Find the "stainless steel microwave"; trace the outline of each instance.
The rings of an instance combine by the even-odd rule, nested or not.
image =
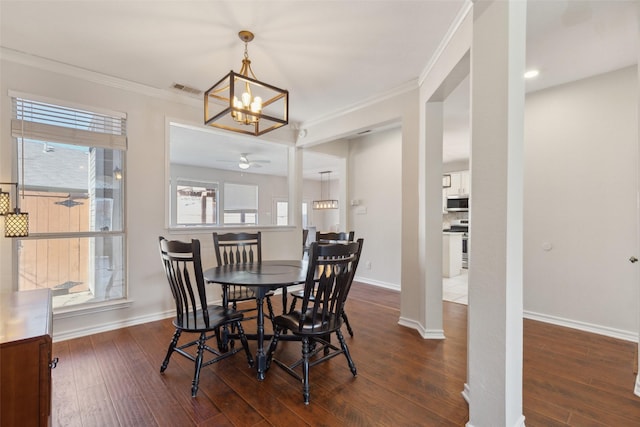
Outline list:
[[[446,210],[452,212],[461,212],[469,210],[469,195],[448,195],[446,202]]]

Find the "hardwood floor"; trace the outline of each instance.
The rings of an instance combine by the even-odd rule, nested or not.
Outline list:
[[[358,378],[353,378],[343,357],[339,357],[311,369],[311,403],[307,407],[302,403],[301,384],[274,365],[263,382],[258,382],[242,353],[202,370],[198,398],[190,398],[193,363],[174,354],[166,372],[160,375],[159,368],[173,332],[170,320],[159,321],[67,341],[54,343],[54,355],[60,360],[53,372],[53,426],[297,426],[306,425],[345,426],[462,426],[468,421],[468,407],[461,395],[466,377],[466,340],[467,306],[459,304],[444,303],[446,341],[423,340],[415,331],[399,326],[399,293],[355,283],[347,305],[349,317],[356,336],[346,339],[358,370]],[[633,371],[634,343],[627,342],[528,320],[524,320],[524,412],[527,426],[640,426],[640,399],[632,394],[635,378]],[[300,351],[300,343],[280,342],[279,357],[296,357]]]

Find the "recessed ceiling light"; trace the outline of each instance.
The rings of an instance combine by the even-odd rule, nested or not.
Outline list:
[[[529,79],[537,77],[539,75],[539,71],[535,69],[527,71],[526,71],[524,75],[524,78]]]

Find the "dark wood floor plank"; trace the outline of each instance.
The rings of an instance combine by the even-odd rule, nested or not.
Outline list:
[[[259,413],[258,409],[245,400],[238,392],[216,373],[218,370],[230,370],[232,376],[241,375],[242,370],[249,370],[243,363],[240,369],[236,366],[226,363],[224,365],[220,364],[215,368],[209,366],[206,373],[201,380],[201,392],[207,395],[212,402],[216,405],[225,416],[228,422],[238,426],[247,425],[256,425],[265,418]],[[225,362],[229,362],[232,360],[225,360]]]
[[[90,337],[83,337],[68,341],[69,348],[69,352],[72,356],[74,372],[78,373],[75,378],[77,391],[80,391],[86,388],[93,387],[104,383],[100,370],[97,364],[93,348]]]
[[[157,425],[164,426],[191,425],[195,422],[186,414],[164,382],[162,377],[159,373],[159,368],[145,358],[145,354],[140,347],[138,342],[130,332],[135,331],[138,327],[127,328],[129,333],[119,340],[115,341],[115,346],[123,357],[123,361],[131,375],[129,379],[137,384],[138,389],[143,391],[142,396],[148,407]]]
[[[116,426],[121,426],[119,421],[113,404],[109,396],[109,392],[104,384],[101,384],[93,386],[87,387],[79,391],[80,399],[80,413],[83,426],[89,427]]]
[[[191,386],[194,369],[194,363],[176,353],[172,356],[166,371],[162,375],[159,371],[173,333],[173,328],[169,320],[161,321],[156,325],[147,324],[133,330],[134,337],[138,340],[147,360],[156,370],[154,375],[162,376],[165,385],[170,391],[173,397],[196,425],[218,415],[221,411],[210,400],[206,394],[198,395],[195,399],[191,397]],[[180,343],[187,342],[181,337]]]
[[[190,391],[193,374],[193,362],[174,354],[166,372],[162,375],[159,370],[173,332],[171,320],[163,320],[54,344],[54,354],[61,358],[53,373],[53,426],[60,426],[290,426],[360,426],[383,425],[406,426],[463,426],[468,418],[468,408],[461,395],[467,376],[467,306],[446,302],[443,307],[446,340],[423,340],[416,331],[399,326],[399,293],[355,282],[346,308],[356,336],[344,335],[358,369],[358,378],[353,378],[343,356],[311,368],[311,403],[307,406],[302,403],[301,384],[273,365],[263,382],[258,382],[242,353],[202,370],[198,398],[192,398]],[[640,426],[640,398],[634,395],[633,352],[636,344],[525,319],[523,346],[523,410],[528,427],[583,426]],[[300,357],[300,343],[282,341],[277,356],[294,359]],[[281,302],[279,296],[273,300],[275,312],[282,312]],[[255,332],[255,321],[245,323],[248,332]],[[251,351],[255,353],[255,342],[250,341]]]
[[[53,355],[58,358],[59,362],[55,369],[55,375],[52,375],[52,425],[74,427],[78,427],[82,425],[81,420],[73,365],[71,353],[69,350],[69,341],[53,343]]]
[[[287,405],[278,399],[279,391],[274,389],[265,381],[258,381],[253,372],[246,372],[243,368],[242,372],[232,369],[224,369],[221,365],[216,372],[217,376],[223,380],[245,401],[257,410],[258,413],[270,423],[274,425],[290,426],[295,425],[305,425],[304,421]]]

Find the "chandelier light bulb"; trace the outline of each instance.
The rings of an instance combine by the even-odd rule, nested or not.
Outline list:
[[[248,108],[251,104],[251,96],[248,92],[244,92],[242,95],[242,103],[245,108]]]

